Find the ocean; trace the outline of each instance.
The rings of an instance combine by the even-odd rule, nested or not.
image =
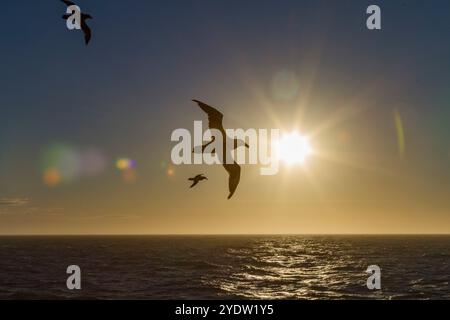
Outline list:
[[[450,299],[450,236],[281,236],[82,236],[0,237],[0,299]],[[81,270],[81,290],[69,290],[65,283],[69,276],[66,272],[68,265],[78,265]],[[369,274],[365,271],[371,264],[381,267],[381,290],[369,290],[366,284]]]

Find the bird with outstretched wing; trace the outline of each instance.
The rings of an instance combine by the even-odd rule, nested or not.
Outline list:
[[[227,150],[226,145],[227,138],[226,137],[226,133],[222,123],[223,119],[223,114],[216,109],[198,100],[192,100],[197,103],[202,110],[207,114],[208,118],[209,125],[209,129],[216,129],[220,131],[223,136],[222,140],[224,144],[222,150]],[[223,166],[229,175],[229,194],[228,199],[230,199],[234,194],[240,181],[241,167],[234,160],[232,164],[225,163],[227,162],[223,160]],[[202,147],[202,153],[206,147],[215,140],[214,139]],[[228,157],[223,157],[224,160]],[[243,144],[247,147],[249,145]],[[234,144],[237,146],[237,143]]]
[[[89,26],[87,25],[86,20],[91,19],[92,19],[92,16],[88,14],[82,13],[81,14],[80,18],[81,20],[80,25],[82,31],[83,31],[85,43],[87,46],[92,36],[92,32]],[[64,3],[69,7],[73,5],[77,5],[74,2],[66,0],[60,0]],[[65,20],[67,20],[70,16],[70,15],[66,13],[61,17]]]

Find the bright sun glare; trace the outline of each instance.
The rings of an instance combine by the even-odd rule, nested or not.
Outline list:
[[[298,132],[293,132],[288,134],[284,134],[280,139],[277,144],[277,151],[279,159],[284,161],[289,164],[301,164],[305,162],[306,157],[312,153],[312,149],[309,142],[308,138],[299,134]]]

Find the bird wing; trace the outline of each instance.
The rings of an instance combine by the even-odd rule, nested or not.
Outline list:
[[[198,184],[199,182],[199,180],[195,180],[191,186],[189,187],[191,188]]]
[[[223,131],[224,130],[222,122],[223,118],[223,114],[216,109],[202,102],[197,100],[192,100],[197,103],[202,110],[206,113],[207,113],[209,122],[209,128],[212,129],[217,129],[221,131]]]
[[[230,199],[233,195],[240,181],[240,179],[241,167],[235,162],[232,164],[223,164],[224,168],[228,172],[229,176],[229,194],[228,199]]]
[[[73,2],[66,0],[60,0],[68,6],[75,5]]]
[[[89,28],[85,22],[81,24],[81,28],[84,34],[85,44],[87,45],[89,42],[91,38],[91,29]]]

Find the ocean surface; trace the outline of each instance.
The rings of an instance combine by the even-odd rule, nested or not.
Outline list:
[[[0,299],[236,299],[450,299],[450,236],[113,236],[81,237],[0,237]],[[81,290],[69,291],[66,286],[67,277],[66,270],[68,265],[78,265],[81,269]],[[381,290],[370,291],[366,285],[368,275],[365,270],[371,265],[378,265],[381,269]]]

